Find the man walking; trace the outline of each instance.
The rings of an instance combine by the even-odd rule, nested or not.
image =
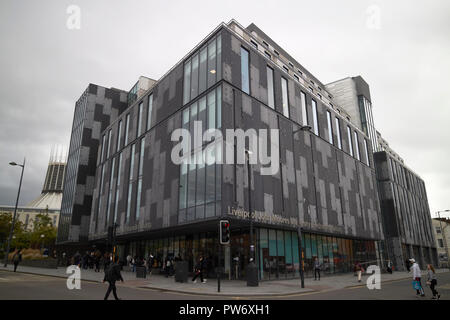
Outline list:
[[[318,275],[318,279],[320,282],[320,275],[321,265],[317,257],[316,257],[314,261],[314,280],[317,280],[317,273]]]
[[[113,260],[105,271],[105,276],[103,282],[103,284],[106,280],[109,284],[104,300],[107,300],[112,290],[113,292],[114,297],[116,300],[120,300],[117,295],[115,282],[119,280],[123,282],[124,281],[121,275],[120,271],[120,267],[117,263],[118,257],[114,257]]]
[[[18,264],[22,261],[22,256],[20,248],[14,255],[13,258],[14,268],[14,272],[16,272],[17,266],[18,268]]]
[[[419,295],[423,297],[425,296],[424,291],[421,284],[421,271],[419,265],[414,261],[416,260],[412,258],[412,259],[408,260],[412,263],[411,270],[413,273],[413,280],[416,282],[415,287],[416,291],[416,295]]]

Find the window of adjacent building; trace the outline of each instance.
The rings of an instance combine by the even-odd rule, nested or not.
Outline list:
[[[366,164],[369,166],[370,165],[369,156],[367,141],[368,140],[364,139],[364,145],[366,160]]]
[[[111,167],[109,184],[108,199],[108,203],[106,212],[105,217],[105,224],[104,222],[105,228],[108,224],[108,222],[110,218],[111,206],[113,197],[112,195],[113,189],[114,183],[113,185],[113,180],[115,165],[115,158],[113,158],[112,161]]]
[[[145,143],[145,137],[141,139],[140,151],[139,156],[138,179],[137,193],[136,206],[136,220],[139,220],[140,215],[141,201],[142,182],[143,174],[144,159]]]
[[[120,151],[119,150],[121,146],[120,142],[121,140],[122,123],[122,120],[120,120],[118,124],[118,128],[117,141],[116,151]]]
[[[289,69],[285,66],[283,64],[283,69],[288,73],[289,73]]]
[[[186,60],[184,64],[183,97],[183,104],[187,103],[195,98],[217,82],[217,80],[221,78],[221,35],[219,34],[192,55],[192,57]]]
[[[131,158],[130,162],[129,177],[128,191],[127,204],[127,208],[126,212],[125,223],[130,220],[129,219],[131,210],[131,206],[133,178],[134,165],[135,151],[135,145],[134,143],[131,147],[131,153],[130,158]]]
[[[353,149],[353,143],[352,139],[351,130],[349,126],[347,126],[347,132],[349,147],[349,151],[351,156],[354,156]]]
[[[440,248],[443,248],[444,246],[443,239],[438,239],[438,244]]]
[[[288,84],[286,79],[282,77],[281,80],[282,98],[282,103],[283,115],[289,118],[289,110],[288,91]]]
[[[356,154],[357,160],[361,161],[359,160],[361,159],[359,145],[358,135],[356,131],[354,131],[355,145],[356,150]]]
[[[250,94],[249,65],[249,53],[245,48],[241,47],[241,79],[242,89],[245,93]]]
[[[148,98],[147,116],[147,129],[148,131],[151,127],[152,114],[153,106],[153,94],[150,94]]]
[[[441,232],[441,228],[439,227],[435,227],[437,235],[438,234],[442,233]]]
[[[265,51],[264,50],[265,55],[270,59],[271,59],[271,54],[269,52]]]
[[[319,128],[318,121],[317,104],[316,102],[313,98],[312,101],[312,105],[313,123],[313,129],[315,134],[319,136]]]
[[[303,126],[309,125],[308,124],[308,119],[307,108],[306,95],[302,90],[301,93],[301,106],[302,118],[302,122]]]
[[[142,134],[141,130],[142,132],[141,120],[142,122],[143,105],[143,102],[140,102],[138,108],[137,128],[137,137],[138,137]]]
[[[130,114],[128,114],[126,115],[125,132],[125,147],[128,143],[128,139],[129,135],[128,135],[130,119]]]
[[[251,39],[250,41],[253,46],[257,49],[258,48],[258,44],[253,40]]]
[[[331,115],[330,111],[327,111],[327,115],[328,131],[328,135],[329,141],[332,145],[333,143],[333,133],[332,122]]]
[[[267,79],[268,99],[268,105],[273,109],[275,108],[274,97],[274,81],[273,70],[271,67],[267,66]]]
[[[122,164],[122,153],[120,153],[119,157],[117,173],[116,184],[115,206],[114,211],[114,216],[113,223],[115,223],[117,219],[118,212],[119,194],[120,181]]]
[[[339,118],[336,117],[335,119],[336,125],[336,129],[338,141],[338,148],[342,150],[342,140],[341,133],[340,122]]]
[[[274,49],[275,50],[273,50],[276,55],[279,55],[279,52],[278,51]]]
[[[294,78],[299,82],[300,82],[300,79],[298,75],[294,74]]]

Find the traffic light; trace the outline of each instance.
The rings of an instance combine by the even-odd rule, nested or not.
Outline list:
[[[220,225],[219,229],[220,233],[219,237],[220,241],[220,244],[229,244],[230,242],[230,224],[228,220],[220,220]]]

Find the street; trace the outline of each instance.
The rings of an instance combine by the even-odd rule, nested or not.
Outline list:
[[[430,300],[431,294],[429,287],[424,287],[426,296],[417,298],[411,284],[412,279],[405,279],[382,283],[380,290],[368,290],[362,281],[363,286],[345,288],[343,289],[316,291],[276,297],[222,296],[178,293],[144,288],[132,287],[118,282],[117,286],[118,296],[124,300],[247,300],[260,299],[267,300],[320,300],[324,299],[335,300],[412,300]],[[0,300],[98,300],[103,298],[107,288],[107,284],[82,280],[80,290],[69,290],[66,286],[66,280],[62,278],[4,271],[0,271]],[[438,284],[437,289],[441,295],[441,300],[450,300],[450,272],[438,274]],[[326,286],[326,276],[320,281]],[[109,299],[114,299],[111,293]],[[424,280],[421,281],[425,285]]]

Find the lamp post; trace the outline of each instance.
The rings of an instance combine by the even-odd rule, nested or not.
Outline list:
[[[40,235],[41,239],[41,255],[43,255],[43,244],[45,235],[43,234]]]
[[[20,193],[23,175],[25,164],[25,157],[24,160],[23,164],[18,164],[14,162],[13,162],[8,163],[13,166],[18,166],[22,167],[20,179],[18,192],[15,206],[13,218],[7,244],[7,248],[5,252],[5,256],[4,267],[7,267],[8,260],[8,256],[10,249],[11,241],[13,236],[15,223],[16,219],[17,209]]]
[[[299,267],[301,282],[301,288],[304,288],[304,266],[303,257],[302,236],[302,228],[300,225],[300,212],[298,207],[297,211],[299,216],[298,219],[298,225],[297,229],[299,242],[300,267]],[[300,129],[293,131],[292,136],[292,151],[294,155],[294,136],[297,132],[302,131],[309,131],[311,130],[311,126],[307,125],[305,126],[301,126]],[[296,187],[298,188],[296,179],[295,166],[295,159],[294,162],[294,174]],[[306,198],[304,198],[304,201],[306,201]],[[309,204],[308,206],[308,211],[309,209]]]
[[[437,213],[439,220],[441,232],[443,236],[445,250],[447,258],[447,267],[449,267],[449,263],[450,259],[449,254],[447,242],[445,234],[445,232],[442,227],[442,224],[440,214],[442,212],[450,212],[450,210],[441,210],[443,211],[438,211]]]

